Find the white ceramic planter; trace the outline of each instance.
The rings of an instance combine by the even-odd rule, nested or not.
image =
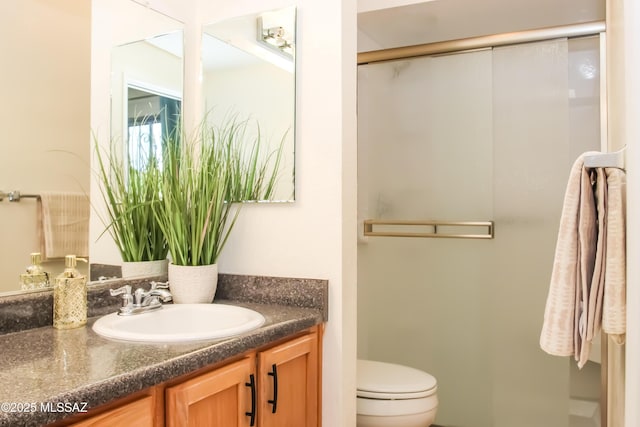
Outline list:
[[[121,267],[122,269],[122,277],[127,279],[132,278],[167,275],[168,269],[168,258],[163,260],[132,262],[123,262]]]
[[[168,269],[169,289],[173,297],[173,303],[212,303],[217,288],[218,272],[217,264],[198,266],[181,266],[170,263]]]

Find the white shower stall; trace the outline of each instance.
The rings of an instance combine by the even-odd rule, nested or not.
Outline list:
[[[572,427],[597,425],[585,413],[575,413],[575,402],[597,403],[600,378],[597,359],[578,372],[573,361],[544,353],[538,345],[565,188],[571,164],[581,152],[601,149],[600,41],[598,35],[547,40],[363,64],[358,67],[358,205],[359,220],[448,221],[493,221],[493,239],[394,237],[394,230],[417,231],[406,225],[387,230],[393,236],[367,236],[361,223],[358,251],[358,357],[403,364],[424,370],[437,377],[439,402],[437,425],[464,427]]]

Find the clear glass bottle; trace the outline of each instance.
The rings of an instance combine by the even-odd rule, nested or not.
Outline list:
[[[86,276],[83,275],[76,269],[77,259],[75,255],[67,255],[65,258],[65,270],[55,280],[54,286],[53,315],[53,327],[59,329],[68,329],[80,327],[86,325],[87,321],[87,283]]]
[[[45,272],[41,264],[41,256],[40,252],[30,253],[31,263],[26,269],[26,273],[22,273],[19,278],[20,284],[22,290],[28,290],[41,289],[50,287],[49,273]]]

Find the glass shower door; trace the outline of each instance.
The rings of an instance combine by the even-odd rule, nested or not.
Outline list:
[[[437,378],[440,403],[436,424],[466,427],[569,427],[571,369],[568,360],[545,355],[538,345],[565,185],[571,164],[579,153],[600,147],[598,69],[597,38],[573,40],[557,40],[456,54],[359,66],[358,112],[359,212],[360,219],[495,221],[495,238],[491,240],[361,237],[358,250],[359,357],[409,365],[429,372]]]

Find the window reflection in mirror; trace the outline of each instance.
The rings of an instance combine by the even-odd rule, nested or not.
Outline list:
[[[143,170],[148,163],[150,157],[155,158],[155,163],[161,168],[163,164],[162,154],[164,141],[167,141],[170,135],[174,135],[178,130],[181,108],[181,100],[170,96],[152,92],[139,88],[128,86],[128,99],[127,156],[131,164],[138,170]]]
[[[112,51],[112,107],[111,122],[112,138],[115,142],[124,141],[128,142],[122,151],[133,165],[139,168],[143,167],[152,155],[161,163],[162,142],[168,134],[174,132],[180,120],[182,97],[183,75],[183,35],[181,30],[118,46]]]
[[[267,151],[274,151],[283,143],[283,155],[278,175],[278,180],[272,201],[294,201],[295,83],[295,7],[273,11],[269,11],[226,20],[206,25],[203,30],[202,49],[202,82],[204,106],[207,121],[215,126],[232,115],[255,123],[254,130],[260,134],[261,144],[269,143]]]

